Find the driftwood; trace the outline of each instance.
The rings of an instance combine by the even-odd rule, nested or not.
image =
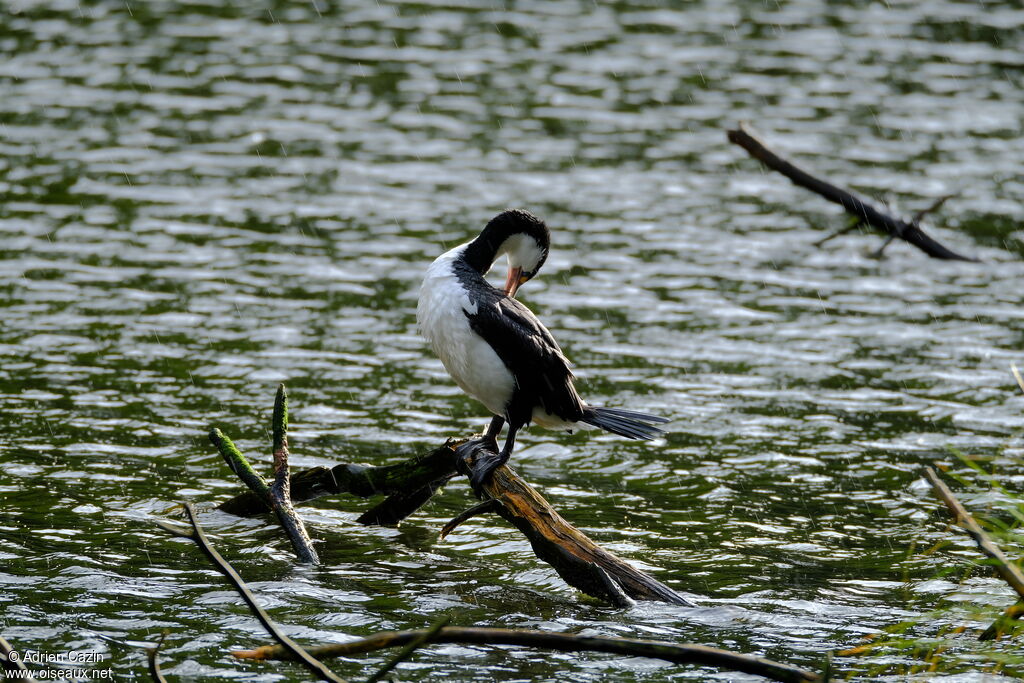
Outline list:
[[[272,430],[274,481],[270,489],[271,502],[282,526],[291,540],[300,560],[306,563],[319,564],[319,559],[303,523],[294,509],[290,494],[290,479],[289,454],[287,435],[288,417],[287,394],[283,383],[278,388],[272,419]]]
[[[552,566],[567,583],[584,593],[618,606],[627,606],[634,600],[646,600],[693,606],[691,601],[615,555],[603,549],[559,515],[536,490],[506,465],[497,469],[482,489],[485,501],[455,518],[443,528],[443,536],[467,519],[478,514],[495,513],[517,528],[529,540],[536,555]],[[449,441],[429,454],[394,465],[377,467],[343,464],[332,467],[317,467],[293,475],[291,482],[293,502],[305,501],[322,496],[348,493],[361,497],[384,494],[389,497],[359,518],[362,524],[397,524],[429,499],[433,492],[460,471],[468,475],[470,467],[481,451],[493,450],[493,442],[478,439],[462,442]],[[251,515],[267,512],[267,503],[257,493],[244,493],[222,504],[219,509],[238,515]]]
[[[574,652],[605,652],[628,656],[656,658],[675,663],[711,666],[758,675],[777,681],[804,683],[822,680],[816,673],[766,659],[698,645],[669,643],[626,638],[581,636],[575,634],[508,629],[447,627],[447,618],[440,619],[428,630],[376,633],[362,640],[307,650],[288,637],[258,604],[255,597],[242,578],[211,544],[196,517],[194,508],[186,502],[185,508],[191,528],[187,529],[161,521],[155,523],[173,535],[193,540],[207,558],[228,580],[277,644],[233,653],[239,659],[282,659],[299,661],[322,680],[338,683],[347,682],[329,669],[318,659],[373,651],[393,647],[403,647],[402,651],[371,677],[369,681],[378,681],[419,647],[440,642],[526,646]],[[157,683],[164,683],[157,657],[164,636],[148,651],[151,673]]]
[[[766,659],[699,645],[669,643],[639,639],[580,635],[554,632],[492,628],[472,628],[446,627],[438,630],[429,638],[429,642],[489,645],[521,646],[571,652],[601,652],[658,659],[678,664],[693,664],[717,667],[761,676],[772,680],[798,683],[818,681],[822,678],[812,672]],[[427,636],[428,630],[377,633],[365,639],[309,648],[311,654],[324,659],[347,656],[401,646]],[[269,660],[288,659],[287,653],[279,646],[267,646],[232,653],[239,659]]]
[[[744,149],[752,157],[770,169],[784,175],[796,185],[816,193],[829,201],[838,204],[854,218],[851,224],[822,240],[817,245],[865,224],[889,235],[888,239],[876,253],[878,257],[893,239],[901,239],[911,244],[933,258],[977,262],[977,259],[962,255],[946,247],[924,232],[919,223],[929,213],[937,209],[949,197],[943,197],[908,221],[896,217],[879,209],[851,192],[816,177],[768,149],[747,126],[741,123],[737,129],[727,131],[728,140]]]
[[[11,652],[16,652],[15,648],[4,638],[0,635],[0,667],[4,673],[5,678],[27,681],[31,683],[35,683],[35,679],[20,657],[16,656],[11,657]]]
[[[360,524],[389,526],[397,524],[425,503],[436,490],[457,474],[455,463],[455,448],[460,442],[450,441],[426,455],[414,457],[399,464],[386,466],[367,466],[352,464],[340,464],[333,467],[317,466],[291,475],[290,482],[292,503],[300,503],[326,496],[348,494],[363,498],[384,494],[389,497],[359,518]],[[271,505],[255,492],[244,492],[218,506],[222,511],[239,516],[255,516],[271,511]]]
[[[924,467],[924,473],[937,495],[947,507],[955,519],[973,539],[981,552],[993,560],[996,571],[1017,594],[1019,599],[1017,604],[1010,606],[999,619],[983,632],[979,639],[984,640],[996,639],[1006,630],[1011,627],[1014,619],[1024,612],[1024,573],[1017,565],[1013,563],[981,527],[971,514],[967,511],[953,493],[930,467]]]
[[[630,602],[623,597],[693,606],[691,602],[671,589],[599,546],[560,516],[540,494],[506,465],[497,469],[482,488],[485,496],[497,503],[492,510],[515,527],[530,541],[536,555],[553,567],[566,582],[587,594],[624,607]],[[492,448],[486,440],[469,441],[457,449],[456,453],[465,465],[470,466],[479,453]]]
[[[157,520],[159,527],[196,543],[206,557],[230,582],[278,645],[233,653],[240,658],[260,659],[273,658],[300,661],[321,680],[346,683],[317,659],[397,647],[403,649],[368,680],[379,681],[418,648],[440,642],[526,646],[572,652],[585,651],[654,658],[676,663],[719,667],[792,683],[822,680],[816,673],[778,662],[704,646],[633,639],[505,629],[447,627],[448,618],[436,621],[430,629],[393,633],[377,633],[365,639],[317,649],[315,655],[287,637],[260,606],[239,575],[210,544],[190,504],[184,504],[191,530]],[[313,468],[290,476],[287,466],[287,398],[282,385],[275,405],[274,428],[275,485],[270,488],[226,436],[214,428],[210,437],[230,466],[251,489],[219,506],[236,515],[255,515],[275,511],[280,515],[283,501],[287,503],[289,516],[299,519],[290,505],[327,495],[348,493],[361,497],[383,494],[387,498],[359,517],[363,524],[396,524],[423,505],[440,486],[461,472],[469,476],[477,457],[496,457],[494,440],[450,441],[426,455],[388,466],[370,467],[349,464]],[[540,494],[504,464],[475,492],[485,500],[447,523],[443,535],[473,516],[494,512],[521,531],[530,541],[537,556],[552,565],[567,583],[588,594],[616,605],[629,605],[636,599],[691,605],[684,597],[600,547],[563,519]],[[151,674],[157,683],[165,681],[157,658],[161,642],[147,650]]]
[[[272,419],[273,460],[275,476],[274,483],[269,486],[260,474],[256,472],[247,459],[235,446],[231,440],[218,429],[212,428],[209,438],[232,470],[250,489],[263,506],[274,511],[292,543],[300,561],[311,564],[319,564],[319,559],[303,523],[294,509],[291,494],[288,442],[287,438],[288,418],[287,395],[285,387],[282,383],[278,388]]]
[[[158,657],[160,649],[169,632],[165,630],[155,645],[146,649],[148,665],[151,677],[157,683],[168,683],[163,674],[161,666]]]
[[[231,583],[250,609],[274,640],[294,659],[302,663],[321,680],[333,683],[347,683],[344,679],[339,677],[285,634],[262,608],[257,603],[255,597],[242,579],[228,562],[212,546],[198,522],[194,508],[189,502],[183,505],[192,529],[185,529],[160,521],[154,522],[159,526],[173,535],[193,541],[208,559]],[[159,643],[151,652],[151,671],[155,678],[159,673],[159,665],[156,660]]]

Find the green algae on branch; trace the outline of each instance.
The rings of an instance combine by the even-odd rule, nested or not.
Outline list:
[[[219,429],[215,427],[209,431],[209,439],[217,449],[230,468],[246,485],[252,491],[254,496],[264,504],[266,510],[272,509],[272,505],[269,486],[266,481],[252,466],[248,460],[225,434]]]
[[[280,383],[275,399],[272,421],[272,438],[274,473],[274,483],[269,486],[266,481],[252,466],[248,460],[225,434],[216,428],[212,428],[209,437],[231,469],[249,488],[265,510],[272,510],[276,513],[280,523],[291,541],[300,561],[318,565],[319,559],[304,525],[295,510],[291,499],[288,444],[287,439],[288,416],[287,393],[284,385]]]
[[[364,514],[359,521],[365,524],[394,525],[416,510],[426,499],[413,507],[412,502],[431,488],[435,489],[457,474],[455,448],[456,442],[450,440],[430,453],[410,458],[396,465],[368,466],[344,463],[332,467],[318,466],[293,474],[290,479],[292,501],[296,503],[331,495],[348,494],[363,498],[381,494],[390,496],[385,502]],[[219,505],[222,511],[239,516],[253,516],[269,512],[271,505],[255,491],[242,493]]]
[[[284,383],[278,385],[272,417],[272,448],[275,455],[275,466],[276,464],[276,457],[279,451],[287,451],[288,446],[287,439],[288,420],[289,419],[287,393]]]

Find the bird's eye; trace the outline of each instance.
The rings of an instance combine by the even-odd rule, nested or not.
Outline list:
[[[533,273],[524,273],[520,276],[519,280],[519,284],[521,285],[525,283],[533,277]]]

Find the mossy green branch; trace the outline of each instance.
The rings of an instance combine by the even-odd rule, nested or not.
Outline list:
[[[269,485],[263,477],[255,470],[247,459],[226,435],[217,428],[212,428],[209,433],[209,439],[220,453],[231,469],[248,487],[268,511],[272,506]]]
[[[272,444],[273,452],[276,453],[283,448],[287,448],[287,435],[289,414],[288,413],[288,401],[286,389],[284,384],[280,384],[276,394],[272,420]]]
[[[277,391],[272,419],[274,479],[272,486],[260,475],[226,435],[217,428],[212,428],[209,437],[231,469],[249,488],[263,510],[275,510],[301,561],[316,564],[319,560],[305,527],[294,510],[290,494],[289,457],[287,437],[288,417],[287,394],[285,386],[280,384]]]
[[[389,507],[395,507],[393,498],[403,498],[403,503],[399,507],[408,514],[415,510],[416,504],[404,500],[424,502],[428,498],[427,491],[435,489],[456,473],[456,459],[454,447],[458,442],[450,441],[435,450],[394,465],[372,467],[347,463],[329,467],[319,466],[295,473],[291,478],[291,497],[294,504],[329,495],[348,494],[363,498],[381,494],[391,496]],[[271,509],[269,501],[255,493],[245,492],[221,504],[220,509],[231,514],[249,516],[263,514]],[[370,515],[363,523],[397,523],[401,518],[401,512],[394,510],[386,515]]]

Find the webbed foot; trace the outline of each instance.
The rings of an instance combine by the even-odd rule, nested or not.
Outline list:
[[[485,433],[478,438],[473,440],[489,450],[498,451],[498,444],[496,436],[489,433]]]
[[[478,453],[472,468],[470,479],[471,486],[478,497],[483,497],[482,485],[487,481],[495,470],[503,465],[508,461],[510,454],[508,451],[504,450],[497,452],[481,449]]]

